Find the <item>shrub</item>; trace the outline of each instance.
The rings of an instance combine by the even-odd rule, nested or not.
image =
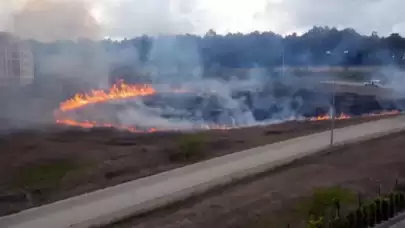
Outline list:
[[[192,134],[190,135],[186,135],[182,137],[178,143],[177,147],[170,156],[170,160],[175,161],[180,161],[184,162],[185,161],[198,160],[203,158],[204,156],[204,141],[203,137],[199,134]]]
[[[333,219],[330,223],[329,227],[332,228],[348,228],[349,226],[348,220],[346,219],[340,218],[337,218]]]
[[[324,217],[320,216],[321,217],[317,217],[313,216],[308,222],[307,228],[308,227],[309,228],[322,228],[324,225]]]
[[[390,218],[395,216],[397,210],[396,209],[396,203],[397,205],[396,198],[396,194],[392,192],[392,193],[389,194],[389,216]]]
[[[364,216],[363,217],[362,222],[362,226],[364,227],[368,227],[369,225],[370,215],[371,215],[369,206],[362,206],[361,209]]]
[[[347,216],[348,223],[348,227],[353,228],[351,227],[355,227],[356,218],[354,213],[349,213]]]
[[[389,218],[389,203],[388,199],[383,199],[381,203],[382,220],[385,221],[387,221]]]
[[[73,161],[65,160],[54,160],[56,161],[51,161],[41,164],[34,165],[30,165],[20,169],[15,175],[14,178],[16,185],[21,188],[26,189],[33,190],[43,188],[49,188],[56,187],[59,183],[62,178],[70,171],[74,170],[77,166]]]
[[[355,211],[356,217],[355,215],[356,219],[356,228],[360,228],[367,227],[364,225],[365,217],[363,210],[360,208]]]
[[[376,224],[376,213],[377,207],[375,202],[370,202],[372,203],[369,203],[367,207],[368,207],[368,225],[372,227],[373,226]]]
[[[381,198],[380,200],[379,198],[374,201],[374,202],[376,206],[376,224],[378,224],[383,221],[382,212],[382,203]]]
[[[299,204],[299,210],[305,215],[312,214],[316,216],[325,216],[326,212],[331,210],[336,209],[337,204],[340,206],[353,204],[355,201],[355,194],[349,190],[338,187],[332,187],[330,188],[321,188],[315,189],[311,197],[310,197]]]
[[[324,218],[326,225],[337,216],[341,206],[346,206],[354,204],[356,200],[355,194],[349,190],[338,187],[332,187],[330,188],[321,188],[315,189],[312,195],[298,205],[298,209],[308,222],[310,225],[310,221],[314,218]],[[308,219],[308,215],[310,216]]]
[[[405,207],[405,193],[401,192],[400,194],[399,192],[399,204],[398,202],[399,206],[399,210],[401,211],[404,211]]]

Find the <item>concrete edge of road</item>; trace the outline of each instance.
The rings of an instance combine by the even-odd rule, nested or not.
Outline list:
[[[270,172],[275,169],[289,165],[298,160],[304,159],[309,156],[313,156],[320,155],[327,152],[330,147],[329,145],[313,151],[273,162],[246,170],[234,173],[225,177],[198,185],[188,189],[184,189],[173,194],[155,199],[145,203],[144,205],[134,205],[134,207],[128,208],[124,211],[120,211],[115,213],[108,218],[103,217],[101,222],[99,218],[85,223],[77,227],[106,226],[146,213],[151,212],[155,210],[174,203],[185,200],[192,197],[223,186],[228,185],[246,178],[252,177],[266,172]],[[343,143],[337,143],[332,146],[336,147],[368,141],[404,131],[404,128],[399,128],[388,131],[376,133],[349,140]],[[380,228],[386,228],[385,226]]]
[[[295,161],[311,156],[315,156],[323,152],[327,152],[330,144],[326,143],[316,149],[309,150],[302,153],[264,164],[257,165],[257,166],[231,173],[227,175],[187,188],[153,199],[115,211],[107,215],[100,216],[85,220],[69,226],[77,228],[106,226],[123,220],[132,217],[149,212],[162,207],[196,196],[209,190],[229,184],[239,180],[261,174],[290,164]],[[339,146],[356,143],[373,139],[400,132],[405,130],[402,126],[395,126],[390,130],[383,130],[358,137],[354,139],[345,139],[342,143],[337,143],[333,146]],[[19,220],[19,214],[34,219],[38,216],[47,216],[39,212],[41,208],[33,208],[25,211],[0,218],[0,227],[3,222]],[[79,201],[83,196],[90,195],[97,195],[97,198],[102,196],[105,189],[97,191],[79,196],[73,197],[74,198],[52,203],[58,207],[66,206],[66,202]],[[197,163],[197,166],[201,166],[200,169],[205,168],[211,168],[203,165],[208,163],[212,160],[215,161],[223,159],[221,157]],[[370,124],[370,122],[359,124],[348,127],[360,126],[366,124]],[[175,173],[179,171],[171,170],[166,173]],[[122,184],[127,187],[133,187],[133,185],[127,184]],[[235,158],[236,159],[243,159],[245,155]],[[247,151],[243,151],[238,154],[246,154]],[[326,131],[314,134],[325,134]],[[179,169],[187,169],[188,165]],[[387,120],[378,120],[373,122],[385,121]],[[162,173],[156,175],[166,176]],[[340,129],[336,129],[337,134]],[[291,139],[298,141],[300,139]],[[190,165],[195,167],[196,164]],[[93,198],[92,200],[97,200]]]

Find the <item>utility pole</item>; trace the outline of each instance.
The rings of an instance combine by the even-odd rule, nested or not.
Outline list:
[[[330,145],[332,148],[334,141],[334,134],[335,122],[336,114],[335,101],[336,93],[335,95],[335,90],[333,90],[332,95],[332,99],[330,108],[331,122],[331,126],[330,141]],[[333,54],[332,53],[330,50],[327,50],[325,54],[329,56]],[[336,88],[336,84],[334,80],[333,83],[333,88]],[[345,52],[344,52],[345,54],[347,53]]]
[[[330,145],[332,148],[334,141],[334,136],[335,120],[336,116],[335,103],[335,95],[336,97],[335,91],[333,91],[332,96],[332,100],[330,109],[331,121],[331,128],[330,141]],[[335,86],[335,81],[333,83]]]

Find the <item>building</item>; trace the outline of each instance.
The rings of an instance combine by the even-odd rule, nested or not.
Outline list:
[[[0,86],[22,86],[27,85],[32,83],[34,79],[34,68],[33,55],[28,45],[20,39],[8,33],[0,32]]]

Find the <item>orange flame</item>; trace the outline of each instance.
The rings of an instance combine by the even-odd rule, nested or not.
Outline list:
[[[380,116],[395,115],[400,114],[401,112],[397,110],[393,110],[391,111],[386,111],[375,113],[371,113],[362,115],[362,117]],[[321,115],[323,116],[312,117],[308,119],[311,121],[315,121],[330,120],[332,116],[328,115]],[[338,116],[335,117],[336,120],[341,120],[353,118],[352,116],[343,113]]]
[[[73,98],[61,103],[60,106],[60,110],[63,112],[71,110],[74,110],[87,105],[92,104],[104,102],[111,100],[123,99],[133,97],[144,96],[151,95],[156,93],[155,89],[148,85],[128,85],[122,82],[118,83],[120,84],[115,84],[110,88],[108,92],[101,90],[94,90],[89,94],[75,94]]]
[[[129,127],[116,125],[108,124],[101,124],[94,121],[85,121],[81,122],[69,119],[66,119],[62,120],[57,120],[56,123],[58,124],[75,127],[87,128],[88,129],[98,127],[112,128],[129,131],[130,132],[146,132],[150,133],[159,131],[155,128],[151,128],[146,130],[141,130],[134,127]]]
[[[323,116],[312,117],[308,120],[312,121],[316,121],[327,120],[331,119],[331,116],[329,115],[321,115]],[[335,119],[340,120],[348,119],[352,117],[348,115],[347,115],[343,113],[341,114],[340,115],[335,117]]]

